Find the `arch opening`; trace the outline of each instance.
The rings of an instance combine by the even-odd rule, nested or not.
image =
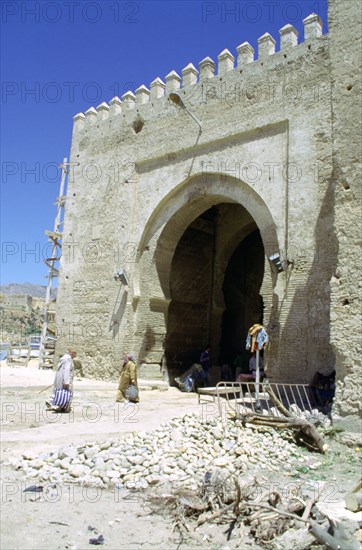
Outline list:
[[[248,364],[250,353],[246,351],[245,345],[248,328],[256,323],[263,324],[264,302],[260,292],[264,274],[264,249],[259,230],[255,230],[241,241],[232,256],[227,266],[222,289],[225,303],[225,310],[223,315],[220,348],[220,364],[229,364],[235,377],[235,361],[238,357],[238,364],[243,372],[248,372]]]
[[[259,322],[263,316],[263,303],[260,293],[264,275],[264,248],[260,233],[254,220],[242,205],[233,203],[220,203],[207,209],[189,224],[176,245],[171,264],[169,279],[170,302],[167,317],[165,345],[165,353],[170,383],[195,362],[199,362],[201,352],[210,344],[212,348],[212,362],[215,366],[211,374],[212,380],[217,381],[219,374],[218,366],[226,362],[232,365],[233,360],[245,345],[245,337],[249,322]]]
[[[277,283],[277,276],[271,271],[267,257],[271,252],[280,251],[278,235],[283,225],[277,225],[267,205],[256,191],[245,183],[227,175],[212,174],[207,179],[202,175],[196,175],[174,187],[172,191],[161,200],[148,219],[142,233],[139,244],[133,279],[133,320],[144,367],[161,376],[171,384],[195,361],[199,361],[202,348],[210,342],[214,344],[213,363],[218,366],[224,355],[222,348],[223,316],[226,308],[223,287],[225,275],[230,259],[242,241],[253,232],[259,230],[264,252],[264,275],[259,295],[263,295],[264,324],[272,323],[277,312],[275,287]],[[205,285],[199,296],[195,297],[195,289],[201,289]],[[207,257],[212,257],[214,261],[208,262]],[[201,260],[208,249],[208,256]]]

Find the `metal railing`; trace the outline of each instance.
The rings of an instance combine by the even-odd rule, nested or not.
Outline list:
[[[259,387],[258,398],[256,396],[255,382],[219,382],[216,386],[216,394],[218,406],[220,411],[226,405],[230,410],[238,415],[255,414],[272,417],[282,417],[283,415],[277,408],[266,388],[269,387],[279,401],[293,416],[298,417],[304,416],[306,412],[312,414],[312,411],[320,410],[320,405],[317,392],[307,384],[297,384],[271,383],[266,381],[261,383]]]

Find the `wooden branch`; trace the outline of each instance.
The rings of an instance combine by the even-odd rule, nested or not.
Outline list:
[[[277,397],[269,384],[265,384],[265,389],[274,403],[276,407],[286,418],[277,418],[279,417],[265,419],[259,415],[242,415],[242,419],[243,423],[248,422],[252,422],[258,425],[263,425],[288,429],[299,429],[301,433],[301,439],[307,443],[309,448],[312,441],[316,449],[324,455],[328,447],[319,433],[313,424],[303,418],[296,418],[287,410]]]
[[[319,542],[326,545],[329,550],[343,550],[339,542],[335,537],[331,535],[317,523],[311,519],[304,520],[304,519],[296,515],[277,509],[267,505],[250,503],[245,503],[244,508],[252,507],[250,508],[256,507],[263,508],[277,513],[283,516],[293,519],[297,522],[301,522],[310,525],[309,533],[311,533],[314,537]]]
[[[292,417],[282,419],[278,418],[269,418],[256,415],[241,415],[240,417],[243,423],[249,422],[257,426],[265,426],[282,429],[298,429],[301,433],[301,438],[307,447],[325,454],[328,447],[325,443],[322,437],[313,425],[306,420]],[[311,441],[315,444],[313,445],[308,441]],[[307,441],[304,441],[306,437]]]
[[[238,507],[241,499],[241,491],[239,483],[237,479],[238,478],[234,478],[234,481],[236,489],[236,499],[234,505],[234,513],[237,514]]]
[[[310,514],[312,508],[315,503],[318,499],[314,497],[311,497],[306,503],[306,505],[301,519],[306,522]]]
[[[200,503],[193,501],[192,502],[189,498],[182,496],[181,496],[179,500],[179,503],[184,507],[190,510],[201,512],[205,511],[208,508],[209,504],[207,503]]]
[[[233,503],[228,505],[221,509],[215,512],[209,516],[203,517],[205,518],[200,517],[198,520],[197,525],[199,526],[205,523],[213,520],[222,515],[226,512],[234,508],[235,504],[234,501]]]
[[[292,415],[281,402],[277,397],[271,387],[270,384],[266,383],[264,387],[279,411],[280,412],[286,417],[288,418],[292,417]]]
[[[244,509],[245,508],[256,508],[256,507],[265,509],[279,514],[283,516],[288,517],[297,521],[302,521],[303,523],[310,524],[310,521],[305,521],[297,515],[283,511],[268,505],[252,503],[247,503],[243,504]]]

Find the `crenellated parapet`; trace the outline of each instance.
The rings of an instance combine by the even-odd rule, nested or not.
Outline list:
[[[136,102],[140,104],[143,104],[149,102],[150,96],[150,91],[145,85],[141,85],[141,86],[137,88],[135,93],[136,97]]]
[[[214,77],[215,73],[215,63],[210,57],[206,57],[199,63],[200,71],[200,81],[206,80]]]
[[[263,34],[258,40],[258,56],[259,60],[266,59],[269,55],[273,55],[275,52],[275,48],[276,42],[274,38],[268,33]]]
[[[322,36],[322,20],[317,14],[313,13],[303,20],[304,28],[304,35],[305,41]]]
[[[121,99],[117,96],[112,99],[111,100],[109,104],[110,106],[110,110],[109,112],[110,116],[120,114],[122,111],[122,103]]]
[[[284,51],[290,49],[288,48],[294,47],[298,45],[298,32],[292,25],[288,24],[283,27],[283,28],[279,30],[280,36],[280,49]]]
[[[130,110],[134,108],[135,107],[136,97],[133,92],[129,91],[122,95],[122,108],[126,110]]]
[[[150,83],[149,89],[144,84],[137,88],[134,93],[130,91],[126,92],[121,99],[115,96],[108,104],[104,101],[96,109],[92,107],[84,113],[78,113],[74,118],[74,130],[77,132],[89,127],[96,121],[101,121],[121,115],[147,104],[153,104],[173,92],[210,81],[216,77],[223,78],[237,70],[241,71],[247,66],[259,63],[263,64],[278,53],[276,48],[277,44],[275,38],[268,33],[264,33],[258,40],[257,58],[256,60],[254,48],[247,42],[241,43],[236,49],[236,57],[226,48],[218,56],[217,64],[209,57],[204,58],[199,64],[199,70],[190,62],[182,71],[182,77],[174,69],[165,76],[165,81],[158,77]],[[280,38],[280,44],[279,51],[284,53],[284,57],[292,50],[298,47],[298,32],[292,24],[287,24],[279,30]],[[304,28],[304,43],[322,37],[322,21],[317,14],[313,13],[303,20]]]

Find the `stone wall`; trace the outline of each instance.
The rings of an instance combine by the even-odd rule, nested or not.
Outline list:
[[[335,195],[335,209],[334,228],[339,247],[336,269],[331,279],[331,340],[336,357],[336,369],[338,377],[335,404],[335,411],[343,416],[361,414],[362,383],[361,350],[361,258],[361,177],[360,173],[361,151],[361,50],[361,8],[355,0],[347,0],[342,3],[335,0],[329,0],[329,18],[333,127],[333,170],[331,182]]]
[[[333,369],[335,360],[330,343],[330,281],[337,264],[337,242],[334,230],[334,193],[332,181],[332,124],[329,37],[322,35],[322,23],[316,15],[305,19],[305,41],[298,45],[296,32],[290,24],[281,29],[281,50],[276,52],[273,38],[267,34],[259,39],[258,61],[249,43],[243,43],[237,48],[238,62],[227,49],[219,55],[217,75],[214,62],[208,58],[200,62],[200,71],[188,64],[182,72],[182,79],[173,71],[166,76],[166,83],[158,79],[152,82],[150,92],[145,86],[112,100],[75,117],[71,155],[72,169],[69,179],[57,316],[61,333],[56,347],[58,354],[70,343],[79,350],[86,375],[115,377],[122,354],[132,350],[145,362],[144,373],[156,377],[167,337],[167,325],[174,312],[172,286],[182,275],[185,266],[174,267],[173,259],[185,233],[201,214],[215,206],[221,214],[232,205],[243,208],[242,221],[231,216],[219,229],[213,275],[211,340],[219,347],[224,302],[222,282],[229,260],[243,239],[253,231],[259,229],[264,249],[264,273],[260,292],[264,306],[264,322],[270,329],[271,343],[268,353],[269,377],[287,382],[309,382],[316,369]],[[290,262],[286,270],[278,275],[272,271],[267,258],[275,251]],[[112,278],[119,267],[126,270],[130,285],[124,288]],[[191,312],[184,317],[194,323]],[[179,338],[184,330],[181,322]]]

